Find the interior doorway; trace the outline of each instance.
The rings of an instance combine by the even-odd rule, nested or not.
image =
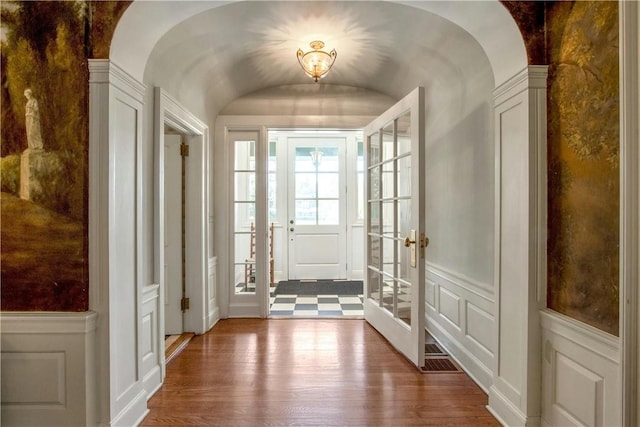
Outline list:
[[[164,289],[165,335],[178,335],[184,332],[184,308],[181,304],[185,296],[185,238],[184,231],[185,225],[184,204],[186,191],[185,164],[181,149],[184,143],[183,135],[165,125],[164,146],[165,159],[164,166],[164,179],[165,197],[164,212],[165,216],[164,251],[164,269],[165,285]]]

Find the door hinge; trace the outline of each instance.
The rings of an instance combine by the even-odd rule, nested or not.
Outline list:
[[[187,144],[183,143],[181,143],[180,148],[180,153],[182,157],[186,157],[189,156],[189,147]]]
[[[181,310],[184,311],[188,310],[190,307],[190,299],[188,298],[182,298],[181,301]]]

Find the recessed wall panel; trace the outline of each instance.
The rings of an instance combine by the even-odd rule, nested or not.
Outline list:
[[[488,353],[492,353],[491,348],[493,347],[492,343],[494,327],[493,317],[488,313],[468,301],[466,303],[466,334],[483,347]]]
[[[498,364],[498,375],[514,389],[521,394],[524,358],[523,331],[521,320],[523,304],[526,300],[523,288],[528,281],[526,276],[528,269],[528,255],[525,249],[528,245],[528,231],[522,220],[528,216],[528,202],[522,188],[527,187],[527,165],[524,160],[523,150],[528,150],[528,142],[526,138],[527,119],[525,104],[518,102],[500,114],[499,128],[501,157],[501,176],[510,178],[500,180],[501,196],[501,232],[500,245],[501,249],[500,270],[500,319],[499,330],[500,342]]]
[[[458,327],[460,327],[460,298],[448,290],[442,287],[439,287],[439,298],[440,306],[439,304],[440,313],[451,322]]]
[[[110,227],[118,237],[110,242],[110,280],[113,285],[110,290],[113,334],[117,339],[112,340],[115,369],[114,375],[116,396],[122,396],[137,380],[137,314],[136,245],[136,170],[137,152],[136,147],[138,111],[130,105],[118,100],[114,106],[115,123],[111,163],[112,171],[112,211],[110,217]]]
[[[555,365],[554,404],[584,425],[589,426],[602,426],[601,418],[603,401],[602,396],[604,379],[600,376],[560,352],[555,352]]]
[[[63,407],[66,401],[65,352],[3,352],[1,356],[1,369],[2,373],[1,390],[2,394],[1,399],[3,405],[37,405],[41,407],[58,406]]]

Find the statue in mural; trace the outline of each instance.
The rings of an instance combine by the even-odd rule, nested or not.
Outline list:
[[[25,121],[28,146],[29,149],[42,150],[43,148],[43,144],[41,132],[39,109],[37,100],[33,96],[31,89],[26,89],[24,92],[27,102],[25,106]]]

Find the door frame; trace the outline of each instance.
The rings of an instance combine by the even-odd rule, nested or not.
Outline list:
[[[248,115],[244,116],[220,115],[216,120],[214,131],[214,143],[217,148],[213,157],[212,179],[216,182],[228,182],[230,171],[230,149],[226,143],[228,131],[251,131],[260,130],[266,143],[269,129],[310,129],[339,129],[349,131],[358,131],[377,116],[370,115],[356,116],[349,115],[341,116],[276,116]],[[231,273],[230,269],[233,263],[232,254],[228,249],[229,245],[229,228],[232,220],[228,208],[228,202],[232,196],[228,185],[216,186],[216,199],[226,202],[213,204],[213,212],[216,219],[213,225],[213,241],[214,249],[217,259],[217,276],[223,278],[229,278]],[[217,280],[218,301],[221,318],[238,317],[257,317],[266,318],[269,314],[269,302],[268,293],[259,301],[234,301],[231,297],[231,293],[228,280]]]
[[[186,162],[186,182],[185,218],[187,222],[186,233],[186,293],[190,300],[190,309],[184,313],[184,330],[198,334],[205,333],[217,320],[217,313],[208,310],[211,291],[207,285],[209,252],[207,243],[209,232],[207,213],[210,201],[208,188],[209,178],[208,144],[209,136],[208,127],[161,88],[154,87],[154,166],[154,198],[153,202],[154,218],[154,282],[159,284],[159,297],[157,351],[161,358],[162,380],[166,375],[166,363],[164,355],[164,298],[165,292],[164,263],[165,259],[164,248],[165,207],[164,170],[165,159],[164,146],[164,128],[166,124],[183,134],[186,143],[190,145],[190,152]]]

